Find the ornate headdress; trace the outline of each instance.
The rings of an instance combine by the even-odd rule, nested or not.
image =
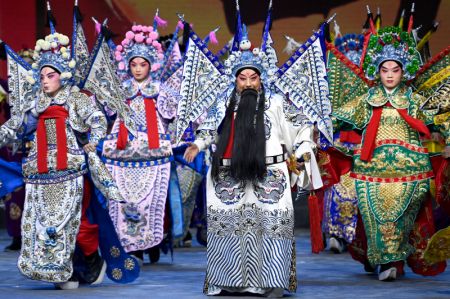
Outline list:
[[[361,57],[363,51],[364,39],[364,35],[360,34],[347,34],[345,35],[336,37],[334,41],[335,47],[342,53],[352,62],[359,66]]]
[[[388,27],[379,30],[377,34],[370,37],[366,55],[364,59],[363,67],[367,78],[371,80],[375,79],[380,66],[383,62],[391,60],[401,63],[404,73],[404,78],[409,80],[414,78],[422,63],[420,55],[416,48],[416,44],[412,34],[404,31],[397,27]]]
[[[142,57],[150,63],[152,72],[156,71],[161,67],[161,63],[164,57],[162,46],[157,40],[159,35],[153,26],[133,25],[132,30],[127,32],[124,39],[122,40],[121,45],[118,45],[115,50],[115,59],[118,64],[119,73],[129,73],[129,64],[132,59],[138,57]]]
[[[243,25],[240,33],[239,49],[232,52],[224,63],[225,69],[225,74],[229,76],[231,82],[234,82],[238,73],[244,69],[249,68],[256,69],[259,73],[261,78],[261,82],[267,86],[269,78],[273,76],[276,71],[276,66],[272,66],[269,62],[269,58],[266,53],[257,48],[252,48],[252,45],[248,37],[248,33],[245,25]]]
[[[69,38],[62,34],[56,32],[44,37],[46,38],[37,40],[34,50],[35,52],[33,56],[34,62],[32,65],[32,70],[29,71],[27,79],[33,85],[40,85],[40,72],[42,68],[47,66],[56,69],[61,75],[61,84],[66,85],[74,75],[76,63],[74,59],[72,59],[69,43]]]

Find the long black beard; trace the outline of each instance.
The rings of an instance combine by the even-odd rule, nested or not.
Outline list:
[[[256,90],[248,89],[242,92],[234,123],[235,128],[232,155],[230,171],[230,175],[238,181],[243,182],[263,180],[267,169],[265,162],[266,148],[264,113],[265,95],[262,91],[258,102],[258,94]],[[226,111],[221,132],[220,133],[216,151],[213,156],[212,167],[212,177],[217,182],[219,175],[220,159],[223,157],[229,140],[231,129],[231,123],[236,103],[236,91],[234,91],[228,107]]]

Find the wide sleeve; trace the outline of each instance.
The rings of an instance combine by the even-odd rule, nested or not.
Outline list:
[[[369,96],[366,94],[361,96],[357,97],[340,107],[333,107],[332,116],[337,119],[351,125],[353,129],[358,129],[363,130],[368,123],[372,115],[372,110],[370,106],[365,99]]]
[[[305,169],[298,174],[292,173],[291,178],[291,186],[297,184],[301,189],[312,190],[321,188],[323,184],[320,174],[319,167],[315,155],[315,149],[318,147],[314,140],[315,128],[313,123],[304,115],[302,111],[294,106],[290,100],[277,95],[273,97],[274,99],[273,104],[277,105],[278,117],[278,121],[280,126],[281,140],[290,155],[294,155],[296,159],[305,159]],[[306,157],[309,152],[310,159],[305,158]]]
[[[95,103],[95,101],[86,95],[82,93],[78,93],[76,97],[77,101],[75,106],[78,119],[82,124],[90,130],[90,134],[89,141],[97,144],[100,140],[106,136],[107,127],[107,123],[106,119],[104,115]]]
[[[24,113],[23,118],[20,125],[18,127],[16,122],[21,121],[17,118],[11,118],[4,123],[0,128],[0,148],[6,145],[22,139],[29,135],[36,130],[37,126],[38,115],[34,108]]]
[[[207,149],[212,143],[217,143],[218,139],[218,130],[219,126],[223,119],[225,115],[226,106],[226,102],[225,97],[221,97],[208,109],[206,118],[204,120],[199,126],[196,133],[196,139],[193,144],[197,145],[200,151]]]

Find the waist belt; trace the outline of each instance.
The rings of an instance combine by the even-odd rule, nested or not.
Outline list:
[[[278,164],[279,163],[286,161],[288,158],[288,154],[289,153],[285,152],[283,154],[272,156],[268,156],[264,159],[266,159],[266,165]],[[220,166],[231,166],[231,159],[221,159],[220,162]]]

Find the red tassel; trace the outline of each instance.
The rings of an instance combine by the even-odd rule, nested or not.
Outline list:
[[[318,254],[319,252],[324,250],[324,246],[323,241],[321,225],[321,216],[319,206],[319,198],[312,191],[308,199],[309,218],[310,224],[310,233],[312,252]]]

